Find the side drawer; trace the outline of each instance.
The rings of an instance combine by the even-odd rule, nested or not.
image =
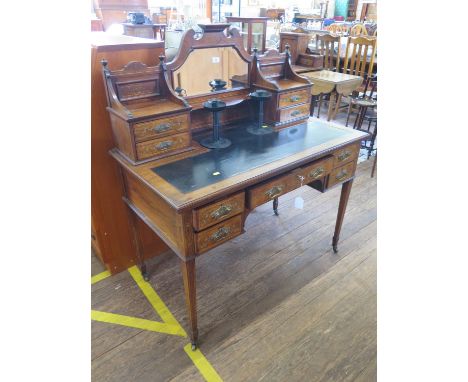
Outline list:
[[[190,133],[185,133],[183,134],[178,134],[158,139],[148,141],[136,144],[136,148],[137,156],[138,160],[142,160],[154,156],[161,155],[184,148],[189,146],[190,142]]]
[[[311,164],[301,168],[296,172],[300,175],[304,177],[303,184],[307,184],[312,182],[315,180],[323,178],[331,172],[333,168],[333,164],[334,158],[330,157],[328,158],[319,160]]]
[[[308,117],[310,113],[310,106],[308,102],[307,104],[305,104],[289,108],[280,110],[280,122],[282,122],[299,118]]]
[[[294,189],[299,187],[301,185],[299,183],[294,181],[296,175],[290,174],[286,174],[288,175],[281,176],[265,183],[259,185],[247,190],[247,201],[249,209],[253,209],[260,205],[261,205]]]
[[[189,127],[189,121],[188,114],[183,114],[175,116],[164,118],[156,119],[149,121],[139,123],[135,123],[133,126],[134,129],[135,141],[138,142],[149,139],[156,138],[170,134],[174,134],[183,132],[188,131]]]
[[[339,183],[345,182],[354,176],[356,166],[356,162],[352,162],[342,166],[335,169],[334,169],[330,175],[328,185],[329,188]]]
[[[308,102],[310,93],[308,89],[304,89],[294,92],[290,92],[281,94],[279,97],[279,108],[283,108],[296,105],[299,104]]]
[[[242,232],[242,215],[238,215],[231,218],[212,227],[200,232],[195,234],[196,251],[200,254],[209,250],[241,234]]]
[[[333,167],[335,168],[344,164],[350,162],[356,161],[358,157],[360,148],[360,144],[358,141],[357,143],[350,145],[338,150],[333,153],[334,159],[334,163]]]
[[[196,231],[199,231],[229,218],[243,212],[245,203],[245,196],[244,192],[241,192],[232,196],[213,203],[207,206],[194,210],[193,215],[193,226]]]

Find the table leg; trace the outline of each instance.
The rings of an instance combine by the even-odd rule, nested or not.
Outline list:
[[[131,222],[132,228],[135,244],[139,266],[140,271],[144,280],[149,282],[149,277],[147,272],[147,268],[144,259],[142,247],[141,240],[139,233],[137,229],[137,216],[132,212],[134,211],[129,211]]]
[[[273,203],[273,209],[276,216],[278,216],[279,215],[278,210],[278,198],[276,198],[278,197],[274,198]]]
[[[346,209],[353,182],[353,179],[343,183],[341,193],[335,228],[335,230],[332,242],[333,250],[336,254],[338,251],[338,243],[341,229]]]
[[[335,107],[333,112],[332,119],[332,120],[336,119],[336,116],[339,110],[342,98],[342,94],[338,94],[337,92],[337,99]]]
[[[197,348],[198,336],[197,318],[196,295],[196,286],[195,263],[195,258],[187,261],[180,260],[181,270],[183,278],[184,287],[185,291],[185,296],[190,326],[190,337],[193,351]]]

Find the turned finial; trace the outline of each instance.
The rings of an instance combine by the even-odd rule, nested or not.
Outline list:
[[[257,56],[258,52],[258,50],[256,46],[255,48],[254,46],[253,51],[254,56]]]
[[[107,67],[108,63],[109,62],[105,59],[102,59],[101,62],[102,66],[105,68]]]
[[[289,44],[286,43],[285,46],[285,51],[286,55],[290,56],[290,48]]]

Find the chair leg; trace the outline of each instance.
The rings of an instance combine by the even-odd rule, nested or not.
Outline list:
[[[317,118],[320,118],[320,112],[323,100],[323,94],[320,94],[319,97],[319,102],[318,109]]]
[[[273,210],[275,215],[277,216],[279,215],[278,208],[278,198],[274,198],[273,203]]]
[[[368,159],[369,159],[373,150],[374,145],[377,133],[377,121],[375,121],[375,128],[373,133],[372,136],[369,149],[368,152]],[[369,129],[370,131],[370,127],[371,121],[369,121]]]
[[[314,114],[315,97],[314,94],[313,96],[312,94],[311,99],[310,112],[310,116],[313,116]]]

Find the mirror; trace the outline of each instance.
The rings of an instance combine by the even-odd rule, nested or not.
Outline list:
[[[201,48],[191,51],[184,63],[177,70],[173,71],[173,88],[180,94],[187,97],[209,93],[213,90],[224,90],[248,87],[248,63],[239,54],[235,48],[231,47],[212,47],[208,48]]]

